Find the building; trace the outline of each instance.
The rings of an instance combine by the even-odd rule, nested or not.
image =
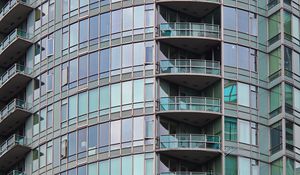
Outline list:
[[[7,175],[206,175],[300,175],[300,168],[300,126],[300,1],[296,0],[126,0],[1,0],[0,5],[0,142],[0,174]]]

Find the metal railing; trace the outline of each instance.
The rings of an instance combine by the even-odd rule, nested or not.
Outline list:
[[[31,39],[32,37],[32,35],[24,31],[19,29],[16,29],[13,31],[5,38],[3,40],[0,44],[0,55],[16,38]]]
[[[25,173],[17,170],[13,170],[6,175],[27,175]]]
[[[215,38],[220,38],[220,26],[215,24],[198,23],[186,22],[176,22],[174,23],[164,23],[160,24],[160,36],[164,37],[181,36],[204,37]]]
[[[174,59],[170,60],[161,60],[159,66],[159,70],[161,74],[172,73],[180,73],[178,74],[184,73],[199,74],[203,74],[220,75],[221,71],[220,70],[220,62],[218,61],[205,60],[189,59]]]
[[[18,145],[23,145],[25,146],[29,144],[29,140],[24,136],[22,136],[14,134],[5,141],[0,145],[0,157],[13,147],[13,146]]]
[[[207,97],[189,97],[185,96],[181,97],[177,96],[175,97],[164,97],[160,98],[159,105],[160,109],[158,110],[162,111],[183,110],[202,111],[217,112],[221,112],[221,104],[220,99]]]
[[[212,172],[214,171],[202,172],[186,172],[188,171],[183,172],[177,171],[179,172],[167,172],[159,173],[159,175],[216,175],[216,173]]]
[[[11,0],[7,2],[3,7],[3,8],[0,9],[0,20],[18,3],[22,3],[24,4],[28,3],[28,0]]]
[[[14,76],[18,73],[21,73],[29,75],[31,74],[31,69],[28,68],[22,65],[18,64],[15,64],[9,68],[6,72],[1,75],[0,80],[0,87],[6,83],[10,78]]]
[[[31,106],[29,104],[22,100],[18,99],[15,99],[13,100],[0,111],[0,122],[8,116],[10,116],[8,115],[14,111],[14,110],[18,108],[18,109],[29,110]]]
[[[195,149],[199,148],[208,149],[220,149],[220,136],[213,135],[193,134],[175,134],[173,135],[164,135],[160,136],[160,148],[163,149],[185,148]]]

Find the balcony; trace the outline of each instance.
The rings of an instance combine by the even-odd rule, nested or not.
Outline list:
[[[166,117],[170,119],[191,124],[192,125],[202,126],[220,117],[221,113],[221,103],[220,99],[215,98],[203,97],[189,97],[185,96],[181,97],[178,96],[174,97],[162,97],[159,102],[159,110],[157,114],[162,117]]]
[[[160,136],[159,143],[160,143],[159,150],[161,154],[174,157],[178,159],[181,159],[189,161],[194,160],[198,160],[195,162],[199,163],[202,163],[214,158],[214,157],[218,156],[221,152],[220,151],[221,145],[220,136],[216,136],[196,134],[178,134],[176,135],[166,135]]]
[[[12,166],[16,163],[24,158],[25,156],[31,149],[28,145],[29,143],[28,139],[23,136],[13,135],[0,145],[0,170],[6,171]]]
[[[17,61],[18,58],[26,52],[26,50],[33,42],[31,41],[32,35],[18,29],[16,29],[8,35],[0,44],[0,63],[1,67],[7,67],[12,64],[12,63]]]
[[[26,19],[28,14],[33,8],[28,4],[28,0],[9,0],[0,11],[0,33],[8,33],[12,30],[18,26]]]
[[[176,22],[174,23],[164,23],[160,24],[159,29],[159,36],[156,38],[160,41],[166,43],[175,47],[182,48],[194,52],[199,53],[204,52],[220,44],[220,36],[221,38],[220,31],[220,26],[216,24],[201,23],[185,22]]]
[[[170,82],[178,84],[182,86],[187,86],[194,89],[200,90],[212,84],[221,78],[220,62],[216,61],[207,60],[187,59],[173,59],[171,60],[161,60],[159,64],[159,72],[158,76]]]
[[[30,74],[31,74],[31,70],[30,69],[18,64],[15,64],[4,73],[0,78],[0,101],[7,101],[13,97],[25,88],[27,84],[32,78]]]
[[[25,173],[17,170],[14,170],[9,173],[6,175],[27,175]]]
[[[24,123],[28,116],[29,116],[32,114],[30,110],[28,109],[30,108],[29,104],[24,101],[17,99],[15,99],[11,102],[0,111],[0,135],[8,135],[22,124]]]
[[[217,175],[217,173],[211,172],[213,171],[207,172],[191,172],[185,171],[183,172],[178,171],[174,172],[167,172],[159,173],[159,175]]]

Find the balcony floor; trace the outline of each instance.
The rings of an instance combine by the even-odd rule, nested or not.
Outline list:
[[[1,86],[0,87],[0,101],[7,101],[9,100],[17,94],[26,87],[27,84],[31,79],[32,78],[28,75],[21,73],[17,73]]]
[[[194,163],[201,164],[213,159],[222,154],[220,150],[216,150],[208,149],[207,150],[203,149],[186,149],[180,148],[178,149],[162,149],[157,151],[162,155],[163,155],[177,159]]]
[[[166,111],[158,111],[157,114],[161,117],[165,117],[170,119],[173,120],[190,124],[190,125],[199,126],[203,126],[212,121],[216,119],[221,117],[221,113],[213,112],[199,111],[177,110],[170,110]]]
[[[6,152],[2,155],[0,157],[0,170],[6,171],[12,166],[16,163],[24,158],[27,153],[31,150],[29,147],[21,145],[14,145]]]
[[[6,115],[4,119],[0,120],[0,135],[8,135],[12,132],[22,124],[26,121],[27,117],[31,115],[31,112],[30,112],[26,110],[17,108],[7,116]]]
[[[29,6],[22,3],[17,3],[13,8],[8,11],[2,19],[0,17],[0,33],[4,33],[7,34],[18,26],[27,18],[28,14],[33,8]]]
[[[16,62],[19,57],[26,52],[26,49],[33,43],[29,40],[18,37],[14,40],[14,41],[7,46],[0,54],[0,66],[3,67],[9,67],[12,63]]]
[[[159,77],[172,83],[176,84],[197,90],[202,90],[202,89],[211,85],[219,80],[220,80],[221,76],[215,75],[204,74],[184,73],[163,73],[156,75]]]

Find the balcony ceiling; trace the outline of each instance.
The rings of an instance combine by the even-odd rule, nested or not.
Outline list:
[[[175,84],[186,87],[194,89],[199,91],[207,87],[208,87],[219,80],[222,77],[215,75],[196,74],[179,74],[172,73],[168,74],[163,74],[157,75],[163,79]]]
[[[176,47],[192,52],[196,54],[201,54],[215,47],[220,45],[220,41],[219,39],[209,38],[198,37],[190,36],[173,36],[171,37],[168,36],[164,37],[158,37],[157,39],[160,41],[172,46]]]
[[[0,87],[0,101],[4,101],[6,102],[8,101],[25,88],[27,84],[31,79],[32,78],[28,75],[21,73],[17,73],[1,86]]]
[[[200,18],[206,15],[212,11],[220,6],[220,4],[216,3],[202,2],[198,0],[194,1],[178,0],[158,0],[157,3],[165,6],[179,12],[184,13],[191,16],[198,18]]]
[[[27,15],[33,8],[22,3],[17,3],[16,5],[5,14],[3,18],[0,18],[0,33],[7,34],[9,33],[25,20],[27,17]]]
[[[201,127],[216,119],[220,117],[221,115],[220,113],[201,111],[189,111],[179,110],[175,110],[173,111],[161,111],[156,113],[161,117],[165,117],[170,119],[173,120],[186,123],[192,125]]]
[[[200,164],[204,163],[215,158],[219,155],[220,155],[220,151],[219,150],[215,150],[207,149],[209,150],[201,149],[171,149],[167,150],[163,150],[159,151],[161,154],[166,156],[181,160],[193,163]]]

